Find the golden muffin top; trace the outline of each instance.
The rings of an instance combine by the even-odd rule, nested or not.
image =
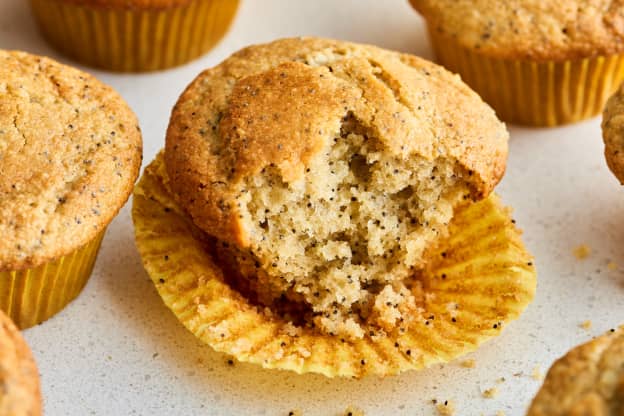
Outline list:
[[[236,200],[244,183],[267,168],[275,167],[285,183],[293,183],[304,177],[310,161],[340,134],[341,127],[347,119],[354,119],[377,139],[383,153],[404,160],[417,156],[430,161],[442,159],[453,160],[463,167],[475,197],[488,195],[504,173],[507,153],[507,131],[491,109],[455,75],[434,64],[414,56],[385,50],[376,47],[332,40],[311,38],[292,38],[246,48],[236,53],[217,66],[201,73],[181,96],[173,111],[167,135],[165,156],[169,176],[181,202],[199,227],[221,239],[245,245],[246,237]]]
[[[88,242],[107,226],[130,195],[140,167],[142,147],[141,134],[136,117],[126,103],[114,90],[87,74],[49,59],[20,52],[0,51],[0,236],[0,270],[13,270],[32,267],[70,253]]]
[[[607,102],[603,115],[602,128],[603,138],[605,145],[605,156],[608,166],[621,183],[624,184],[624,84],[616,92]]]
[[[0,416],[38,416],[42,414],[42,407],[38,372],[30,351],[18,330],[13,323],[1,310],[0,312]]]
[[[488,55],[501,58],[541,60],[564,60],[619,53],[624,50],[624,0],[414,0],[410,0],[411,4],[426,18],[431,30],[455,39],[464,46]]]
[[[619,416],[624,414],[624,333],[621,327],[573,349],[564,356],[555,362],[549,371],[542,387],[536,396],[526,416],[592,415]]]

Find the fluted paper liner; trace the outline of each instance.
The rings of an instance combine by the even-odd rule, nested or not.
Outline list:
[[[473,88],[484,100],[494,108],[499,118],[507,122],[532,126],[555,126],[574,122],[589,118],[601,113],[607,100],[624,79],[624,55],[600,56],[575,60],[536,62],[538,61],[503,59],[489,57],[462,46],[454,39],[430,30],[430,38],[438,62],[453,72],[459,73],[463,81]]]
[[[59,51],[79,62],[95,67],[117,71],[134,72],[159,70],[180,65],[199,57],[211,49],[224,36],[233,20],[238,7],[239,0],[191,0],[188,5],[167,7],[162,9],[112,8],[75,4],[61,0],[30,0],[34,16],[44,37]]]
[[[303,328],[296,335],[289,323],[278,316],[254,306],[225,282],[222,269],[206,251],[201,241],[201,234],[167,191],[164,164],[160,155],[146,170],[135,190],[133,212],[137,245],[145,267],[165,303],[192,333],[216,350],[264,367],[290,370],[300,373],[315,372],[329,377],[340,376],[360,377],[366,374],[389,375],[412,369],[421,369],[440,362],[446,362],[475,349],[480,344],[498,334],[506,323],[517,318],[533,298],[536,279],[532,258],[523,247],[519,232],[512,223],[508,210],[502,207],[497,197],[493,196],[458,213],[453,221],[450,238],[434,255],[422,277],[426,298],[424,319],[411,324],[401,336],[368,338],[351,342]]]
[[[105,230],[93,240],[81,248],[67,255],[34,268],[12,271],[0,271],[0,310],[4,311],[15,323],[21,330],[41,323],[60,311],[75,298],[83,289],[91,274]]]

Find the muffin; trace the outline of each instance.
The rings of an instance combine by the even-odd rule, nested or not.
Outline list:
[[[190,329],[216,349],[265,366],[335,375],[388,374],[429,365],[472,349],[479,341],[498,332],[503,321],[514,319],[532,298],[535,280],[532,262],[506,212],[495,197],[487,198],[505,171],[508,132],[487,105],[457,78],[440,67],[416,57],[373,47],[324,39],[298,38],[249,47],[199,75],[180,97],[172,113],[164,152],[149,166],[135,192],[133,213],[138,245],[146,267],[167,304]],[[466,302],[457,307],[455,293],[466,293]],[[493,262],[483,260],[481,250],[491,251]],[[494,299],[492,292],[514,296]],[[464,238],[479,238],[468,245]],[[471,312],[459,319],[456,313]]]
[[[105,229],[127,200],[137,177],[141,161],[141,136],[136,117],[118,94],[92,76],[49,59],[20,52],[0,51],[0,233],[3,237],[0,241],[0,309],[6,312],[21,329],[40,323],[60,310],[81,291],[91,272]]]
[[[83,64],[114,71],[136,72],[160,70],[184,64],[202,55],[214,47],[227,31],[235,16],[239,0],[30,0],[33,13],[42,34],[54,48]]]
[[[608,101],[603,114],[602,129],[602,133],[605,146],[605,157],[609,167],[620,183],[624,184],[624,85],[622,85]]]
[[[532,402],[527,414],[529,416],[583,415],[588,416],[621,416],[624,412],[624,333],[621,328],[610,332],[589,342],[576,347],[554,363],[547,375],[543,385]]]
[[[596,0],[514,0],[502,2],[493,0],[410,0],[411,4],[425,17],[433,48],[439,62],[450,70],[456,72],[492,106],[503,120],[514,123],[536,126],[552,126],[578,121],[598,114],[609,96],[624,78],[624,63],[622,56],[624,41],[624,9],[619,2],[604,2]]]
[[[37,416],[42,415],[42,404],[38,371],[28,346],[14,324],[5,314],[0,311],[0,384],[2,388],[0,392],[0,416]]]

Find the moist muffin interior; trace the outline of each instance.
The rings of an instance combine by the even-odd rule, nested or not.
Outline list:
[[[384,153],[378,140],[350,115],[343,120],[341,129],[320,153],[311,160],[302,179],[289,183],[284,181],[276,167],[267,167],[258,175],[248,178],[237,199],[245,228],[250,231],[250,250],[232,252],[230,260],[236,262],[245,279],[261,283],[253,285],[258,300],[267,306],[288,301],[303,304],[295,310],[306,310],[307,321],[325,333],[351,338],[360,338],[369,332],[392,331],[400,324],[406,325],[418,315],[418,300],[422,295],[419,285],[409,278],[423,265],[423,255],[427,247],[443,235],[452,216],[454,206],[470,197],[469,186],[461,177],[468,174],[451,161],[442,159],[430,160],[417,156],[402,158]]]

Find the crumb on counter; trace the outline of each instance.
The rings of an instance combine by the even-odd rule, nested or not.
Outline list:
[[[544,376],[541,370],[539,365],[538,365],[534,367],[532,371],[531,376],[534,380],[539,381],[543,380]]]
[[[587,320],[583,322],[579,325],[579,326],[584,329],[587,330],[591,329],[592,325],[592,321],[591,320]]]
[[[607,268],[611,271],[614,271],[618,269],[618,265],[615,262],[611,261],[607,264]]]
[[[453,416],[455,413],[455,406],[453,401],[451,400],[445,400],[444,402],[438,403],[437,403],[436,407],[437,411],[440,416]]]
[[[591,254],[591,250],[589,246],[585,244],[581,244],[573,249],[573,253],[576,258],[580,260],[584,260],[585,259]]]
[[[496,416],[505,416],[505,412],[501,410],[500,410],[496,412]]]
[[[501,377],[499,378],[495,381],[499,384],[504,383],[506,381],[505,377]]]
[[[482,392],[482,396],[487,399],[494,398],[496,397],[498,393],[498,389],[496,387],[492,387],[488,389],[487,389]]]
[[[476,363],[475,359],[467,359],[460,362],[460,365],[465,368],[474,368],[476,367]]]
[[[361,410],[351,405],[347,407],[347,408],[343,413],[342,415],[345,416],[365,416],[365,413]]]
[[[302,416],[303,414],[301,410],[299,409],[295,409],[288,412],[288,416]]]

